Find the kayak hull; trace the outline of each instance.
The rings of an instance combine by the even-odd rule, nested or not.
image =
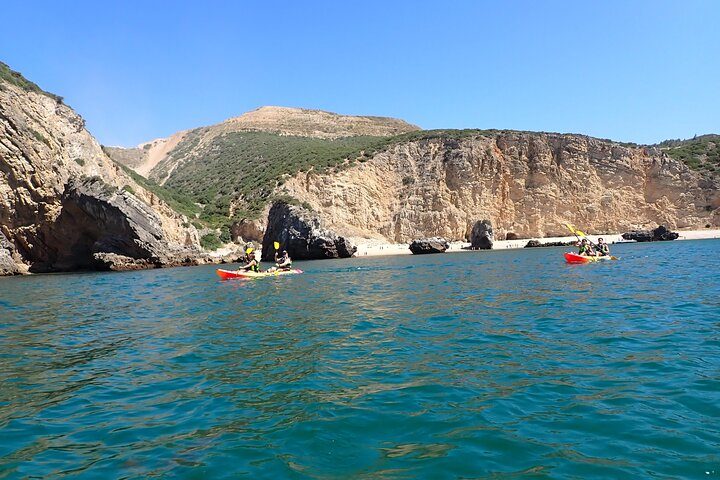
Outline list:
[[[222,279],[245,278],[261,278],[297,274],[303,273],[303,271],[299,269],[295,269],[271,272],[235,271],[217,269],[216,272],[218,276]]]
[[[580,264],[596,262],[605,260],[609,260],[613,257],[609,256],[588,256],[580,255],[575,253],[566,252],[564,255],[566,262],[572,264]]]

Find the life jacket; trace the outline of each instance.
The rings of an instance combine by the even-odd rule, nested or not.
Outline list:
[[[259,273],[260,271],[260,267],[259,262],[256,261],[258,260],[255,260],[255,264],[250,267],[251,271]]]

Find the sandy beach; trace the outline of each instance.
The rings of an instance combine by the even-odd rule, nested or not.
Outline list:
[[[357,242],[358,250],[355,256],[360,257],[391,255],[400,255],[411,254],[408,244],[379,243],[377,240],[353,239]],[[577,237],[571,236],[551,237],[514,240],[499,240],[494,242],[493,250],[524,248],[529,240],[537,240],[542,243],[575,241]],[[720,238],[720,229],[705,229],[703,230],[688,230],[684,231],[678,230],[679,236],[678,240],[692,240]],[[621,234],[605,234],[601,235],[587,235],[595,243],[598,238],[602,238],[609,244],[628,242],[622,238]],[[469,248],[470,242],[451,242],[447,252],[462,252]]]

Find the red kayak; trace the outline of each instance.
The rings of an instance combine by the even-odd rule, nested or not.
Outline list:
[[[279,270],[272,272],[263,272],[241,271],[232,271],[220,269],[216,269],[216,273],[221,279],[244,278],[259,278],[303,273],[303,271],[299,269],[283,270]]]
[[[567,252],[563,254],[568,264],[581,264],[613,259],[615,257],[609,256],[587,256],[581,255],[574,253]]]

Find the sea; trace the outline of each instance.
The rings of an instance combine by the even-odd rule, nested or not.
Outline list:
[[[112,479],[170,478],[367,479],[592,479],[720,479],[720,240],[612,245],[617,260],[584,265],[566,265],[562,247],[296,262],[304,274],[249,280],[220,280],[211,266],[114,273],[52,274],[0,279],[0,479],[63,478]]]

